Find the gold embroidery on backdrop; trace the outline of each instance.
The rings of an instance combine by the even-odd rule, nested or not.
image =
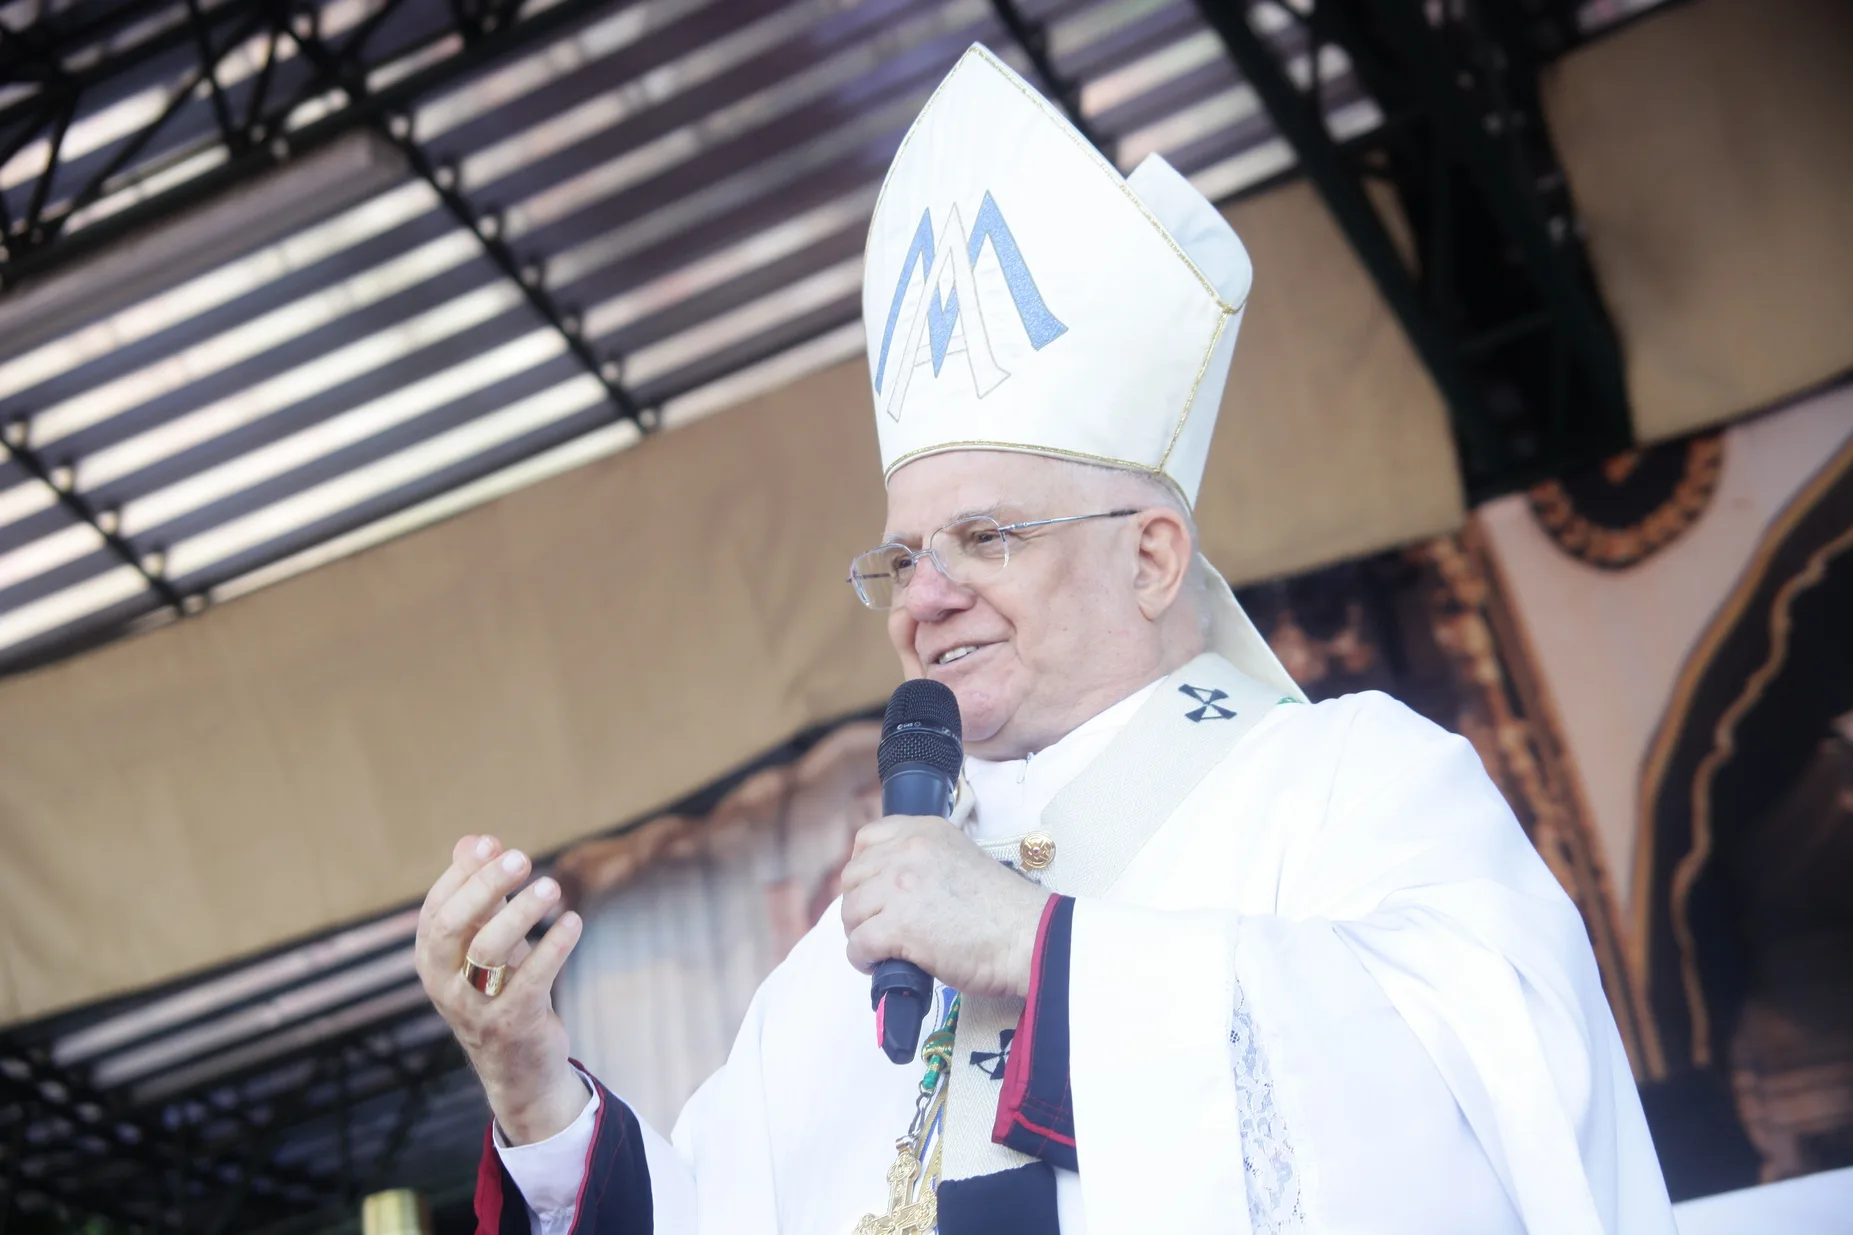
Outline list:
[[[1722,436],[1716,434],[1692,439],[1685,444],[1684,471],[1665,500],[1634,522],[1624,527],[1608,526],[1579,507],[1576,498],[1562,479],[1551,479],[1535,486],[1527,493],[1531,508],[1540,525],[1560,548],[1579,560],[1602,569],[1625,569],[1649,557],[1684,534],[1704,512],[1714,494],[1722,472],[1724,452]],[[1629,451],[1605,461],[1598,469],[1610,487],[1619,488],[1633,476],[1641,461],[1641,451]]]
[[[1600,466],[1600,470],[1611,485],[1618,486],[1622,484],[1631,476],[1638,466],[1641,456],[1639,449],[1630,449],[1605,460]]]
[[[1656,857],[1655,806],[1699,682],[1765,580],[1775,554],[1795,528],[1853,466],[1853,438],[1790,500],[1766,531],[1755,554],[1743,570],[1736,585],[1684,662],[1645,759],[1636,806],[1637,836],[1631,909],[1632,928],[1627,941],[1630,968],[1643,988],[1648,985],[1648,951],[1652,927],[1652,874]],[[1709,1026],[1688,925],[1674,932],[1681,955],[1682,978],[1693,1022],[1692,1059],[1701,1066],[1710,1060]],[[1699,818],[1694,814],[1694,845],[1696,849]],[[1707,814],[1705,846],[1709,851],[1709,818]],[[1675,870],[1692,858],[1690,849]]]

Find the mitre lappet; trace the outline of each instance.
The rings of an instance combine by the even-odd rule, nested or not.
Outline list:
[[[1124,177],[1054,106],[986,48],[974,44],[937,88],[903,140],[877,200],[866,249],[862,306],[884,478],[921,456],[961,449],[1020,451],[1124,469],[1160,478],[1194,508],[1252,280],[1249,254],[1225,219],[1185,178],[1155,153]],[[1211,610],[1210,647],[1252,678],[1297,699],[1302,695],[1211,564],[1199,554]]]

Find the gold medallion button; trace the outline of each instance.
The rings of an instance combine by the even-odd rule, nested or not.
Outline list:
[[[1023,868],[1031,870],[1040,870],[1046,868],[1053,862],[1056,852],[1056,846],[1052,837],[1045,832],[1037,831],[1023,837],[1019,846],[1020,861]]]

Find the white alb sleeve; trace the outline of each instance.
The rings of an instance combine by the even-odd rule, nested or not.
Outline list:
[[[526,1203],[532,1235],[570,1235],[596,1135],[602,1097],[592,1077],[579,1070],[591,1093],[590,1102],[570,1126],[544,1141],[522,1146],[508,1146],[498,1127],[493,1133],[499,1157]],[[655,1229],[663,1235],[682,1235],[696,1230],[696,1202],[690,1166],[663,1137],[641,1118],[636,1119],[647,1165]]]
[[[500,1159],[526,1202],[532,1235],[569,1235],[595,1132],[601,1100],[596,1086],[588,1084],[590,1101],[570,1126],[540,1142],[518,1146],[508,1145],[499,1127],[495,1128],[494,1141]]]

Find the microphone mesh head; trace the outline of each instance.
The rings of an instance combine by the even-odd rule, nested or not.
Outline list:
[[[884,714],[882,732],[884,739],[903,724],[940,729],[950,734],[953,739],[962,741],[962,726],[956,695],[942,683],[926,679],[915,679],[904,682],[893,692]]]
[[[957,702],[953,692],[942,684],[924,679],[905,681],[891,696],[885,713],[878,753],[878,770],[884,781],[891,769],[907,763],[926,763],[955,781],[963,764],[962,729]]]

